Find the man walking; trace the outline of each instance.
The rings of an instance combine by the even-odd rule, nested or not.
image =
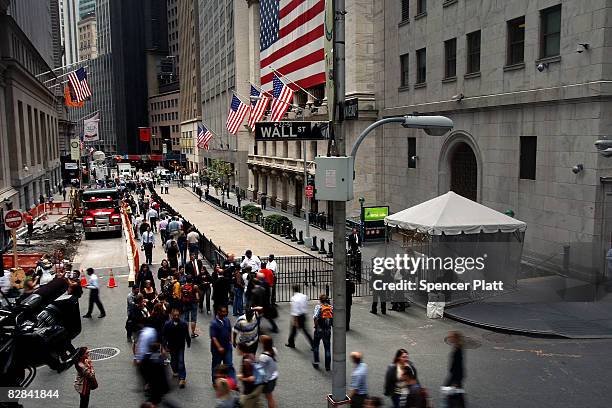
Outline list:
[[[132,323],[130,319],[136,307],[136,301],[135,303],[136,298],[139,293],[139,288],[137,285],[133,285],[130,293],[127,297],[127,319],[125,327],[126,329],[127,341],[132,343],[132,337],[133,327]]]
[[[309,332],[305,326],[309,297],[302,293],[301,294],[299,285],[293,285],[293,291],[294,293],[291,299],[291,332],[286,347],[295,348],[295,339],[298,329],[302,330],[308,342],[311,350],[313,345],[313,339]]]
[[[184,389],[186,382],[186,373],[184,353],[185,351],[185,345],[191,347],[191,340],[187,323],[180,318],[180,313],[178,309],[172,309],[171,320],[167,321],[163,327],[162,336],[163,342],[165,349],[169,351],[171,360],[171,366],[174,376],[178,376],[179,380],[179,387]]]
[[[256,311],[257,310],[261,310],[261,308],[248,308],[245,313],[236,320],[233,330],[232,344],[235,348],[239,343],[244,344],[248,353],[252,354],[256,353],[259,341],[260,323],[260,318]]]
[[[94,302],[98,308],[100,312],[99,318],[104,318],[106,315],[104,307],[100,300],[99,295],[99,284],[97,275],[94,272],[94,268],[87,268],[87,273],[89,277],[89,281],[87,287],[90,291],[88,312],[82,317],[87,318],[92,318],[93,307]]]
[[[145,231],[142,235],[141,239],[142,247],[141,249],[145,252],[145,262],[150,265],[152,264],[152,251],[155,246],[155,240],[153,232],[151,231],[151,227],[147,225]]]
[[[153,232],[157,232],[157,226],[158,212],[152,207],[146,212],[146,217],[150,225]]]
[[[271,288],[271,303],[272,305],[276,305],[276,283],[277,263],[274,257],[274,254],[270,254],[268,258],[267,268],[272,271],[273,277],[274,277],[274,281]]]
[[[333,322],[333,307],[330,303],[326,294],[320,294],[319,299],[320,303],[315,306],[313,316],[314,325],[313,354],[313,367],[318,370],[319,368],[319,346],[321,341],[323,342],[325,358],[325,367],[326,371],[331,371],[331,338]]]
[[[363,361],[363,355],[359,352],[352,352],[350,355],[351,360],[355,365],[351,375],[351,380],[349,396],[351,400],[351,408],[362,408],[366,399],[368,394],[367,381],[367,366]]]
[[[214,375],[215,369],[222,363],[229,368],[229,374],[235,381],[236,377],[232,359],[233,355],[231,340],[232,328],[230,320],[227,318],[228,312],[227,306],[221,306],[217,308],[215,318],[211,320],[209,331],[211,342],[212,365],[211,372],[211,376],[213,385],[215,380]]]
[[[200,234],[192,227],[191,227],[186,237],[188,245],[188,248],[190,256],[194,256],[197,259],[199,252],[199,246]]]

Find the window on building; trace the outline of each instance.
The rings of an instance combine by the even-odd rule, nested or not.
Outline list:
[[[417,0],[417,15],[419,15],[427,12],[427,0]]]
[[[524,51],[525,29],[525,16],[512,20],[507,23],[508,48],[507,53],[507,64],[509,65],[518,64],[524,62]]]
[[[416,155],[417,157],[416,148],[416,138],[414,137],[408,137],[408,168],[416,168],[416,160],[417,162]]]
[[[480,72],[480,64],[481,42],[481,31],[475,31],[467,35],[467,61],[466,74],[475,73]]]
[[[417,65],[416,82],[417,84],[421,84],[426,82],[426,50],[427,49],[423,48],[416,51],[416,61]]]
[[[540,18],[541,16],[540,33],[540,57],[543,58],[560,55],[561,8],[561,4],[541,11]]]
[[[410,0],[403,0],[401,1],[402,13],[402,21],[408,21],[409,19],[409,6]]]
[[[525,179],[536,180],[536,164],[537,142],[537,136],[520,136],[520,179]]]
[[[447,40],[444,44],[445,54],[445,78],[452,78],[456,77],[456,38]]]
[[[401,87],[408,86],[409,82],[409,54],[404,54],[400,56],[401,70]]]

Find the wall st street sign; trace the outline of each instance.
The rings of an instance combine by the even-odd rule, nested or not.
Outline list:
[[[315,121],[288,121],[284,122],[257,122],[255,125],[255,140],[260,141],[302,140],[324,140],[329,138],[330,122],[324,121],[319,122]]]

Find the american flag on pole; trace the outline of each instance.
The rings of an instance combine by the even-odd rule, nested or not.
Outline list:
[[[207,151],[209,148],[208,142],[213,139],[213,133],[204,126],[200,126],[198,125],[197,147],[200,148],[204,147]]]
[[[75,96],[76,102],[81,102],[92,96],[91,90],[87,81],[87,74],[84,68],[82,67],[68,74],[68,80]]]
[[[293,97],[294,91],[279,78],[274,74],[273,85],[273,89],[272,93],[274,98],[271,104],[271,112],[269,120],[273,122],[280,121],[283,117],[287,110],[290,108]]]
[[[227,122],[226,124],[228,132],[234,135],[236,134],[246,115],[250,110],[249,105],[245,104],[235,95],[233,95],[232,100],[228,114]]]
[[[325,0],[260,0],[260,53],[261,85],[263,89],[269,89],[272,84],[275,70],[286,76],[288,80],[304,88],[308,88],[325,83],[324,23],[325,13]]]
[[[268,105],[269,98],[252,85],[251,86],[250,96],[251,98],[251,106],[252,104],[251,113],[248,122],[248,126],[252,129],[254,129],[255,123],[261,120],[265,113],[265,111]]]

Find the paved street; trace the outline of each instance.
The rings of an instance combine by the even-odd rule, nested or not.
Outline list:
[[[557,339],[541,339],[492,332],[446,320],[429,320],[422,309],[412,307],[405,313],[390,312],[387,316],[368,314],[370,299],[356,299],[353,309],[352,329],[347,338],[347,350],[359,350],[365,353],[365,360],[369,367],[369,385],[371,394],[382,395],[384,370],[398,347],[407,348],[424,385],[430,389],[435,401],[439,399],[438,388],[446,376],[449,347],[443,342],[448,329],[459,329],[469,337],[466,358],[467,379],[465,384],[471,407],[535,407],[551,406],[580,407],[587,398],[591,407],[608,407],[608,379],[605,368],[612,365],[611,340],[580,341]],[[83,331],[74,344],[92,347],[117,347],[121,353],[112,359],[94,362],[101,389],[92,392],[91,407],[138,407],[141,397],[138,379],[131,363],[131,347],[125,340],[125,298],[128,292],[126,276],[119,276],[117,289],[103,288],[100,295],[109,315],[103,319],[83,319]],[[331,386],[331,374],[315,370],[310,366],[311,355],[303,338],[296,339],[297,351],[284,348],[288,331],[288,303],[279,306],[281,333],[272,335],[280,353],[279,362],[280,376],[276,392],[280,407],[325,407],[324,399]],[[170,397],[181,407],[212,407],[213,392],[210,386],[210,358],[207,326],[211,317],[199,314],[201,333],[186,354],[188,377],[187,389],[175,389]],[[101,238],[83,241],[77,259],[81,259],[81,266],[100,268],[111,265],[117,267],[124,253],[122,238]],[[74,372],[70,370],[58,375],[43,367],[31,388],[59,389],[62,399],[45,401],[44,407],[78,407],[78,397],[73,388]],[[229,218],[209,205],[201,204],[207,213],[195,219],[201,229],[216,242],[231,234],[217,236],[207,228],[207,219],[225,219]],[[244,228],[239,243],[246,246],[254,242],[253,236],[262,245],[262,236],[250,227],[226,221],[225,226],[236,235],[232,228]],[[176,190],[169,197],[181,205],[187,218],[200,207],[189,206],[188,197]],[[42,403],[24,401],[25,407],[40,407]],[[87,305],[87,292],[81,300],[82,314]],[[163,255],[158,247],[154,256],[156,263]],[[245,248],[237,243],[234,248],[238,253]],[[268,242],[277,242],[270,237]]]

